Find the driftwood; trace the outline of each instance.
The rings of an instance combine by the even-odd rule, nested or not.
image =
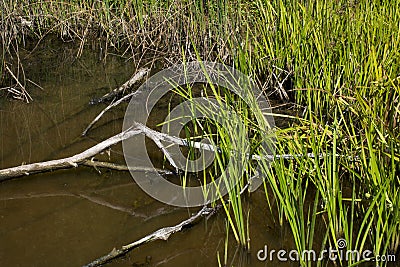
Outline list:
[[[177,145],[188,146],[192,146],[196,148],[215,151],[214,147],[211,145],[198,142],[188,142],[187,140],[155,131],[139,123],[135,123],[132,127],[119,134],[115,135],[80,153],[70,157],[54,160],[29,164],[0,170],[0,182],[6,180],[13,178],[40,172],[44,172],[59,169],[78,167],[78,165],[84,165],[96,167],[105,167],[114,169],[127,170],[127,168],[108,163],[97,163],[89,159],[111,146],[136,135],[143,134],[154,141],[160,148],[166,156],[167,159],[172,159],[168,152],[161,143],[161,141],[169,142]],[[156,170],[157,171],[168,174],[168,171]],[[172,160],[171,165],[177,168]]]
[[[136,241],[129,244],[125,245],[118,249],[114,248],[111,252],[106,255],[99,258],[84,266],[89,267],[99,266],[111,260],[124,255],[129,252],[129,251],[146,243],[157,240],[167,240],[170,236],[170,235],[180,231],[185,227],[195,222],[199,218],[204,215],[207,215],[214,212],[218,207],[213,208],[209,208],[205,205],[202,209],[188,219],[183,221],[175,226],[167,227],[162,228]]]
[[[85,136],[92,126],[110,109],[118,105],[124,101],[130,98],[139,93],[139,92],[135,91],[128,94],[116,101],[110,104],[98,114],[96,118],[90,123],[84,131],[83,130],[82,136]],[[150,70],[146,68],[142,69],[140,69],[133,77],[121,86],[118,90],[121,89],[121,91],[131,86],[136,82],[145,76]]]
[[[104,141],[80,153],[70,157],[42,162],[29,164],[0,170],[0,182],[9,179],[20,176],[29,175],[33,173],[42,172],[59,169],[65,168],[76,167],[87,159],[92,157],[109,147],[121,141],[129,138],[142,132],[140,129],[135,129],[131,128],[121,133],[111,137]]]
[[[97,104],[102,103],[108,101],[121,94],[125,91],[131,87],[149,73],[150,69],[146,68],[141,68],[136,72],[134,76],[124,83],[124,84],[108,93],[99,98],[97,98],[90,100],[89,104]]]
[[[200,211],[193,215],[188,219],[183,221],[175,226],[162,228],[138,240],[127,245],[123,246],[119,249],[114,248],[111,252],[106,255],[99,258],[84,266],[85,267],[92,267],[99,266],[124,255],[133,249],[149,242],[157,240],[167,240],[171,234],[181,231],[183,227],[192,224],[197,221],[197,219],[203,216],[207,215],[207,220],[218,211],[224,205],[219,204],[211,208],[204,206]],[[241,190],[239,194],[242,195],[250,187],[248,182]],[[232,200],[229,199],[224,201],[224,203],[228,203]]]
[[[110,163],[99,162],[88,160],[112,145],[139,134],[143,134],[154,141],[164,154],[174,168],[178,171],[178,167],[177,167],[168,151],[161,142],[162,141],[171,143],[177,145],[211,151],[212,152],[220,152],[219,148],[209,144],[198,142],[192,142],[178,137],[172,136],[153,130],[142,124],[135,122],[131,128],[121,133],[111,137],[104,141],[76,155],[70,157],[42,162],[23,165],[6,169],[0,170],[0,182],[16,177],[42,172],[65,168],[78,167],[78,165],[83,165],[97,167],[103,167],[118,170],[129,170],[128,167]],[[259,160],[263,158],[270,160],[278,158],[291,159],[301,157],[308,157],[312,158],[317,157],[322,157],[322,154],[316,155],[312,153],[307,154],[291,155],[292,154],[274,155],[266,155],[262,156],[256,155],[252,155],[249,157],[253,160]],[[143,169],[139,167],[138,169],[132,167],[132,170],[155,171],[166,174],[172,174],[168,171],[159,169]]]

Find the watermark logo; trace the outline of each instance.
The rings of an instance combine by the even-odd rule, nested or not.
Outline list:
[[[343,249],[347,247],[347,241],[345,239],[341,238],[337,240],[337,245],[338,249]]]
[[[362,251],[347,249],[347,241],[341,238],[336,241],[336,247],[325,249],[318,253],[314,250],[306,250],[302,251],[292,250],[286,250],[282,249],[278,250],[273,249],[269,250],[266,244],[263,249],[260,249],[257,253],[257,259],[260,261],[272,261],[277,260],[282,262],[291,261],[296,262],[300,261],[311,262],[328,260],[333,261],[347,262],[351,261],[354,262],[365,261],[388,262],[396,262],[396,256],[392,254],[384,255],[374,255],[373,251],[366,249]]]
[[[144,175],[130,172],[136,182],[147,194],[160,201],[170,205],[185,207],[200,206],[214,201],[228,193],[241,177],[244,171],[244,165],[249,159],[251,145],[243,133],[246,127],[239,114],[228,105],[211,97],[202,96],[184,101],[170,111],[165,120],[167,123],[162,128],[162,134],[178,137],[183,126],[191,120],[201,118],[211,119],[223,126],[229,123],[229,141],[233,148],[225,171],[212,182],[196,187],[180,186],[168,181],[156,172],[148,172]],[[191,62],[186,64],[177,65],[161,71],[149,78],[138,90],[138,94],[130,101],[124,117],[123,130],[130,128],[138,123],[146,126],[150,114],[162,97],[179,86],[197,83],[209,84],[225,88],[242,99],[251,110],[258,109],[262,112],[254,112],[259,127],[273,132],[274,126],[274,121],[268,100],[262,92],[249,77],[231,67],[216,63],[208,62]],[[125,159],[128,167],[142,166],[149,168],[154,168],[145,144],[145,136],[138,135],[122,142]],[[211,165],[215,159],[215,152],[203,150],[200,158],[193,160],[189,159],[183,155],[178,145],[169,144],[165,146],[177,167],[182,171],[199,172]],[[261,141],[260,150],[269,155],[273,154],[273,137]],[[251,191],[256,189],[263,183],[263,177],[260,175],[251,180]],[[199,142],[208,145],[213,143],[206,139]]]

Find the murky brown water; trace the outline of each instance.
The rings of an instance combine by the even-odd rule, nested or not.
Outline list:
[[[21,178],[0,183],[0,266],[81,266],[107,253],[114,247],[118,247],[134,241],[162,227],[171,226],[189,217],[191,210],[172,207],[154,200],[137,187],[129,173],[100,169],[101,173],[91,167],[80,167],[75,169],[62,170]],[[28,77],[46,89],[30,88],[34,102],[27,104],[18,101],[0,100],[0,168],[69,156],[81,151],[121,131],[124,107],[115,109],[106,115],[85,138],[79,137],[82,131],[105,105],[89,106],[88,101],[95,96],[100,96],[129,79],[135,68],[134,63],[110,55],[105,65],[98,61],[97,52],[86,51],[81,59],[74,61],[74,50],[58,47],[43,52],[39,50],[26,60]],[[108,266],[217,266],[217,253],[224,259],[225,221],[224,212],[174,235],[167,241],[157,241],[135,249],[125,257],[111,262]],[[261,188],[246,200],[250,214],[251,254],[246,256],[237,249],[233,236],[229,236],[229,265],[242,266],[273,266],[278,264],[257,261],[256,252],[267,244],[272,249],[288,248],[291,238],[287,228],[281,228],[278,223],[274,223],[265,200],[265,194]],[[123,163],[121,149],[120,145],[112,148],[110,158],[105,154],[96,158]],[[298,263],[283,263],[278,266],[298,266]]]

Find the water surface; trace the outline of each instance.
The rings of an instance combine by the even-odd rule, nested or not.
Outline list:
[[[136,184],[129,173],[88,167],[81,167],[33,175],[0,183],[0,266],[81,266],[109,252],[114,248],[130,243],[160,228],[174,225],[189,217],[196,209],[175,208],[156,201],[143,192]],[[0,168],[65,157],[80,152],[121,131],[125,105],[111,111],[93,128],[88,137],[80,137],[82,131],[106,104],[88,105],[92,97],[98,97],[126,81],[138,66],[134,61],[108,55],[106,63],[100,61],[96,50],[86,50],[81,59],[75,59],[76,49],[70,45],[45,43],[39,46],[33,54],[24,51],[27,76],[45,89],[33,88],[29,90],[34,100],[30,105],[20,101],[2,100],[0,108]],[[224,259],[225,216],[222,211],[213,217],[170,237],[169,241],[156,241],[133,250],[127,256],[111,262],[107,266],[217,266],[217,253]],[[242,266],[273,266],[277,263],[257,261],[256,252],[266,245],[274,249],[291,248],[292,244],[289,231],[271,217],[264,192],[261,188],[246,199],[246,210],[250,211],[251,252],[247,254],[238,249],[231,233],[229,237],[229,265]],[[95,157],[100,160],[124,163],[120,145],[115,145],[110,152]],[[298,266],[298,263],[283,263],[278,266]],[[144,175],[140,171],[135,175]]]

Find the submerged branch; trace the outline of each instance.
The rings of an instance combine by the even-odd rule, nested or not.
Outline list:
[[[158,230],[136,241],[129,244],[125,245],[118,249],[114,248],[111,252],[106,255],[99,258],[84,266],[89,267],[99,266],[111,260],[124,255],[129,252],[129,251],[146,243],[157,240],[167,240],[170,236],[170,235],[180,231],[186,226],[191,224],[195,222],[199,218],[204,215],[206,215],[213,211],[213,210],[217,208],[209,208],[205,205],[202,209],[188,219],[183,221],[175,226],[165,227]]]
[[[133,249],[149,242],[157,240],[167,240],[171,234],[181,231],[183,227],[193,223],[201,216],[207,215],[208,220],[212,215],[216,214],[219,209],[224,205],[219,204],[211,208],[205,206],[197,213],[189,218],[174,226],[170,227],[165,227],[158,230],[136,241],[129,244],[123,246],[119,249],[114,248],[111,252],[106,255],[99,258],[84,266],[85,267],[92,267],[99,266],[116,258],[120,257],[124,255]],[[242,195],[250,187],[248,182],[242,189],[238,195]],[[223,202],[228,204],[231,200],[229,199]]]
[[[86,160],[82,162],[82,165],[88,166],[96,168],[103,168],[120,171],[130,171],[153,172],[155,171],[162,174],[174,174],[171,171],[157,168],[141,167],[129,167],[125,165],[118,164],[109,162],[98,161],[90,160]]]
[[[92,203],[118,211],[123,212],[135,217],[141,218],[145,220],[150,217],[143,213],[136,212],[134,208],[113,203],[104,199],[100,196],[93,195],[93,192],[85,193],[75,193],[65,191],[67,192],[45,193],[38,193],[18,194],[10,196],[1,196],[0,201],[4,201],[28,199],[33,199],[55,197],[68,197],[79,198],[84,199]]]
[[[83,130],[82,136],[85,136],[87,133],[98,120],[110,109],[118,105],[124,101],[135,95],[139,93],[140,92],[136,91],[128,94],[116,101],[110,104],[98,114],[94,120],[90,123],[84,131]],[[126,82],[120,87],[117,90],[117,92],[120,92],[130,87],[135,83],[144,77],[144,76],[151,70],[147,68],[143,68],[138,71],[131,79]],[[111,96],[106,95],[101,98],[107,98]]]

